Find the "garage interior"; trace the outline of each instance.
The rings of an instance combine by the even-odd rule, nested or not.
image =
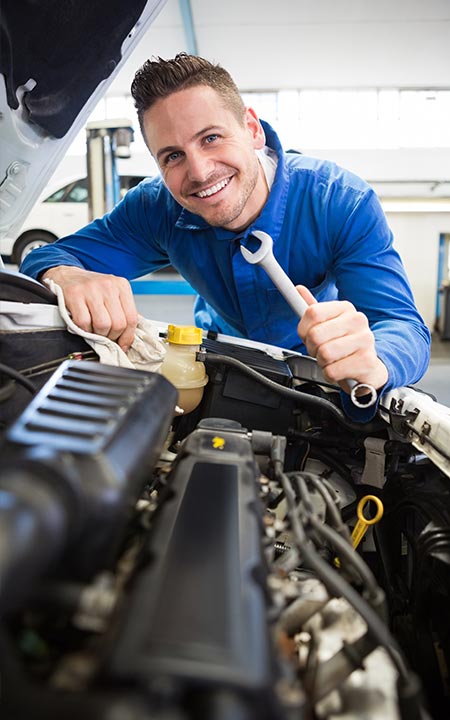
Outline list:
[[[130,93],[134,71],[150,56],[168,58],[183,50],[218,62],[231,72],[247,104],[277,129],[285,146],[305,155],[331,160],[369,181],[379,197],[410,281],[417,306],[432,335],[431,362],[414,395],[390,393],[378,416],[362,428],[342,414],[337,389],[324,383],[309,359],[262,358],[243,343],[224,360],[212,337],[204,338],[204,349],[194,359],[205,364],[210,381],[191,417],[163,377],[151,372],[142,384],[133,369],[105,367],[96,372],[93,352],[80,351],[79,338],[60,331],[38,338],[41,348],[53,344],[70,363],[59,365],[42,392],[0,438],[0,712],[8,720],[250,720],[444,720],[450,716],[450,494],[450,3],[446,0],[248,0],[154,0],[158,12],[112,82],[94,106],[28,215],[80,211],[91,219],[100,216],[120,199],[120,186],[110,193],[116,173],[129,182],[159,172],[140,134]],[[192,326],[195,291],[171,267],[131,281],[138,312],[160,325]],[[17,227],[4,258],[6,271],[19,270],[10,249],[22,230]],[[305,406],[294,400],[287,376],[306,389]],[[42,244],[42,226],[25,225],[36,247]],[[17,379],[22,406],[31,388]],[[66,188],[86,190],[73,203]],[[29,352],[27,339],[22,336],[16,354]],[[190,343],[197,353],[202,337],[192,334]],[[118,153],[116,130],[127,131]],[[237,405],[245,407],[236,421],[232,415]],[[0,401],[12,390],[0,387]],[[412,402],[423,393],[423,407]]]

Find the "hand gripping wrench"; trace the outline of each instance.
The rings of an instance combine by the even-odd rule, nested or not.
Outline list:
[[[262,231],[254,231],[251,235],[260,241],[260,247],[254,253],[249,250],[241,243],[241,252],[245,260],[251,264],[258,264],[264,269],[274,284],[297,315],[301,319],[308,306],[304,300],[299,294],[291,280],[278,263],[273,254],[273,240],[268,234]],[[377,393],[374,387],[365,383],[358,383],[355,379],[346,379],[347,383],[351,389],[350,395],[353,402],[357,407],[366,408],[374,404],[377,400]]]

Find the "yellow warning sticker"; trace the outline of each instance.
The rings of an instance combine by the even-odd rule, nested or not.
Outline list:
[[[212,440],[212,447],[215,449],[223,450],[225,446],[225,439],[218,436],[214,436]]]

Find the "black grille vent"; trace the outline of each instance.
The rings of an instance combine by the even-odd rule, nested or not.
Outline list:
[[[59,450],[87,454],[93,454],[102,450],[116,432],[126,411],[144,392],[149,391],[154,374],[108,366],[88,361],[70,361],[62,365],[42,391],[38,394],[8,432],[8,439],[14,442],[27,445],[43,445]]]

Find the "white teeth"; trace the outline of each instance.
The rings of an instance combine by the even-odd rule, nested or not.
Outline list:
[[[216,193],[220,190],[224,188],[229,182],[229,178],[227,178],[218,183],[210,188],[207,189],[196,193],[196,196],[200,198],[208,197],[215,194]]]

